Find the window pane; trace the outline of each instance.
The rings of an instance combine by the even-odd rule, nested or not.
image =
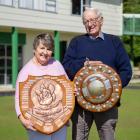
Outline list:
[[[12,46],[10,45],[4,45],[0,44],[0,84],[11,84],[12,82]],[[19,67],[17,68],[21,69],[22,65],[22,46],[19,46],[18,49],[18,61]]]
[[[124,18],[123,22],[124,20],[124,32],[133,32],[133,29],[132,26],[133,28],[132,23],[132,19],[130,18]]]
[[[56,0],[19,0],[19,7],[25,8],[38,10],[45,11],[56,12]]]
[[[7,56],[10,56],[11,58],[12,54],[12,47],[8,45],[7,48],[7,52],[6,50]]]
[[[19,71],[22,67],[22,46],[19,46],[18,49],[18,59]]]
[[[13,0],[0,0],[0,4],[5,5],[12,6]]]
[[[8,72],[6,73],[11,75],[12,71],[11,67],[8,67],[7,71]]]
[[[34,9],[45,11],[45,0],[34,0]]]
[[[4,67],[4,57],[0,56],[0,67]]]
[[[91,5],[91,0],[72,0],[72,14],[79,15],[81,15],[85,9],[85,7],[90,7]]]
[[[11,84],[12,82],[12,76],[13,75],[9,74],[7,76],[7,84]]]
[[[5,58],[5,50],[4,45],[0,45],[0,74],[4,74],[4,70]]]
[[[33,7],[33,0],[19,0],[19,7],[27,8],[32,9]]]
[[[140,33],[140,18],[135,18],[135,32]]]
[[[7,58],[7,66],[12,66],[12,58],[10,57],[11,58]]]
[[[0,45],[0,56],[1,58],[4,54],[5,50],[4,51],[4,46],[2,45]]]
[[[72,14],[80,15],[81,13],[81,0],[72,0]]]
[[[83,8],[82,6],[82,12],[85,11],[86,6],[87,7],[91,7],[91,0],[83,0],[83,5],[82,3]]]
[[[0,84],[4,84],[5,82],[5,54],[6,50],[5,52],[6,48],[5,50],[6,45],[1,45],[0,43]]]
[[[0,84],[3,84],[4,82],[4,75],[0,73]]]
[[[56,12],[56,0],[46,0],[46,11],[55,12]]]
[[[4,74],[4,67],[0,66],[0,74]]]

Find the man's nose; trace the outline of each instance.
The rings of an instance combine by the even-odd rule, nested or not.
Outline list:
[[[90,27],[94,24],[93,23],[89,21],[88,24],[89,28]]]

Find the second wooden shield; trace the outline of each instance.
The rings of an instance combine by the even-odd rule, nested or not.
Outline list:
[[[100,112],[105,111],[111,108],[116,104],[119,99],[121,95],[122,88],[121,81],[118,74],[110,67],[104,64],[90,64],[92,65],[85,66],[77,72],[76,77],[75,75],[74,82],[77,90],[76,97],[77,95],[77,100],[78,102],[83,108],[93,112]]]

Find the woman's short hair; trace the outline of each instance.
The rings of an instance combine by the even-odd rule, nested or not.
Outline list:
[[[54,42],[52,36],[50,34],[46,33],[42,33],[42,34],[37,35],[34,40],[33,45],[33,49],[36,50],[36,49],[40,43],[44,45],[48,50],[52,50],[53,51],[54,46]]]

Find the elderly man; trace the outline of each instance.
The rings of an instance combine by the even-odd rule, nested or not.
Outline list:
[[[103,17],[101,12],[97,9],[93,9],[89,8],[84,11],[83,16],[83,23],[87,32],[87,33],[76,37],[72,39],[69,45],[68,49],[66,53],[63,61],[63,65],[70,79],[73,80],[74,77],[78,70],[82,68],[86,62],[87,57],[90,61],[87,63],[103,63],[113,68],[119,75],[122,83],[122,87],[125,87],[129,82],[131,78],[132,74],[131,66],[130,63],[129,58],[123,47],[123,45],[120,39],[116,36],[101,32],[101,28],[103,24]],[[72,118],[73,125],[72,130],[73,128],[72,135],[72,140],[88,140],[89,132],[93,122],[94,121],[96,125],[100,139],[101,140],[115,140],[115,129],[118,118],[118,109],[119,101],[114,107],[106,111],[102,112],[91,112],[86,110],[82,108],[77,104],[76,104],[74,112]]]

